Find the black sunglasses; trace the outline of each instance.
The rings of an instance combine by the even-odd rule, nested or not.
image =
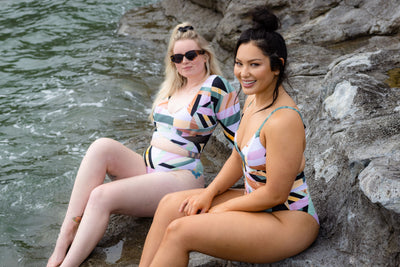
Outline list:
[[[191,61],[195,59],[198,55],[201,55],[205,53],[205,51],[203,50],[192,50],[188,51],[184,54],[175,54],[171,56],[171,61],[178,64],[182,62],[184,57]]]

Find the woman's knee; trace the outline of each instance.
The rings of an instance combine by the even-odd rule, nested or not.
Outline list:
[[[191,233],[193,230],[190,226],[190,221],[188,217],[184,217],[173,220],[170,224],[169,224],[165,231],[164,238],[165,241],[177,245],[182,245],[189,244],[191,241]]]
[[[181,203],[182,199],[180,192],[172,192],[174,193],[169,193],[163,196],[158,205],[161,209],[163,209],[171,207],[175,207]]]
[[[179,211],[179,207],[182,202],[181,198],[177,197],[176,193],[171,193],[162,197],[158,204],[156,211],[154,215],[154,221],[172,221],[183,216],[184,214],[180,212]]]
[[[115,169],[118,165],[117,161],[123,156],[120,151],[123,151],[123,144],[119,143],[119,142],[109,138],[99,138],[91,144],[87,151],[85,158],[88,160],[96,161],[98,164],[102,164],[106,167],[107,171]]]
[[[116,143],[118,143],[118,142],[112,139],[108,138],[100,138],[96,140],[89,146],[88,152],[89,152],[93,151],[94,153],[105,152],[106,152],[115,147]]]
[[[100,209],[108,209],[108,205],[111,201],[110,202],[110,197],[112,197],[108,191],[106,185],[105,187],[105,183],[96,187],[91,191],[87,205],[87,208]]]

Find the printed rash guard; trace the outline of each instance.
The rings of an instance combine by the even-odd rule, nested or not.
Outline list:
[[[239,124],[240,118],[240,107],[237,93],[233,87],[222,77],[217,75],[211,75],[202,85],[199,91],[189,104],[174,113],[168,112],[168,103],[169,99],[165,99],[156,106],[153,115],[154,123],[156,128],[152,138],[156,139],[161,137],[167,139],[188,151],[188,156],[178,155],[158,148],[150,145],[144,153],[144,157],[146,164],[148,173],[158,171],[190,170],[196,178],[200,177],[203,173],[203,167],[200,159],[200,155],[217,125],[220,124],[227,139],[232,143],[234,142],[234,136]]]

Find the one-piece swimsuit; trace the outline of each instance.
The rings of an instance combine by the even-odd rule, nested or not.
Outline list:
[[[239,124],[240,118],[240,107],[236,91],[222,76],[212,75],[205,80],[197,94],[188,105],[172,114],[168,110],[168,106],[169,98],[164,99],[155,108],[153,115],[154,123],[156,128],[153,134],[153,139],[162,138],[167,139],[188,151],[188,156],[183,156],[163,150],[151,145],[148,147],[143,156],[146,164],[148,173],[161,171],[190,170],[196,178],[203,174],[203,166],[200,160],[200,155],[218,123],[222,126],[224,134],[229,141],[233,144],[234,136]]]
[[[266,166],[266,148],[261,144],[260,135],[261,130],[269,118],[277,111],[281,109],[290,109],[296,111],[300,116],[303,121],[300,111],[290,106],[281,106],[271,112],[245,146],[240,150],[237,144],[235,135],[235,148],[241,156],[243,164],[243,169],[245,185],[245,192],[248,194],[260,187],[265,185],[267,181]],[[304,172],[300,172],[296,177],[287,200],[283,203],[274,207],[264,210],[267,212],[271,212],[281,210],[297,210],[306,212],[313,216],[319,224],[318,217],[309,193]]]

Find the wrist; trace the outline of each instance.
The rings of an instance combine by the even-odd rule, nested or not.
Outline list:
[[[214,187],[214,186],[211,185],[207,187],[205,191],[205,193],[209,196],[213,198],[221,193],[219,189]]]

